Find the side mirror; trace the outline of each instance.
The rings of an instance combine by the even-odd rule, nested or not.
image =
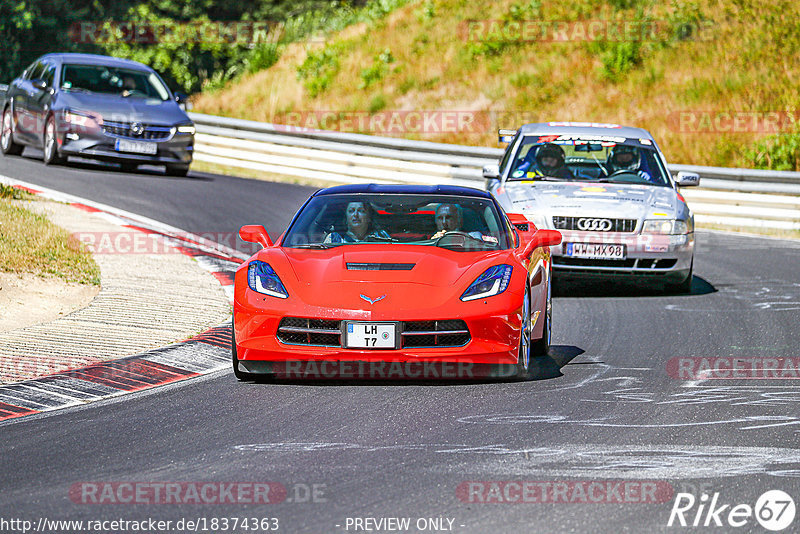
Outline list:
[[[36,79],[31,82],[31,85],[35,88],[39,90],[43,90],[47,88],[47,83],[42,79]]]
[[[182,92],[176,91],[174,94],[175,100],[181,108],[187,111],[192,108],[191,102],[189,102],[189,96]]]
[[[525,246],[522,252],[522,257],[530,257],[537,247],[553,246],[560,244],[562,240],[562,236],[561,232],[554,230],[541,229],[536,231],[529,242]]]
[[[700,182],[700,175],[697,173],[684,171],[680,171],[677,175],[675,180],[677,185],[681,187],[698,186]]]
[[[239,229],[239,237],[246,242],[258,243],[265,247],[271,247],[273,243],[266,230],[263,225],[245,225]]]
[[[484,166],[482,170],[482,174],[484,178],[489,179],[500,179],[499,165],[495,164],[490,164]]]

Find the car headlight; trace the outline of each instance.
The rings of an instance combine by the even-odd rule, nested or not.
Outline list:
[[[73,126],[86,127],[100,127],[103,123],[103,118],[101,114],[95,112],[89,111],[65,110],[63,116],[65,122]]]
[[[691,223],[684,220],[664,219],[659,220],[646,220],[645,219],[641,234],[654,234],[677,235],[689,234]]]
[[[185,134],[194,135],[196,132],[196,128],[193,124],[190,124],[186,125],[181,125],[177,126],[177,132],[181,134]]]
[[[252,261],[248,267],[248,284],[250,289],[259,293],[279,298],[288,298],[288,293],[277,274],[268,263],[260,261]]]
[[[489,268],[480,275],[467,289],[460,297],[462,301],[468,301],[493,296],[502,293],[507,288],[511,278],[512,268],[510,265],[504,264],[494,266]]]

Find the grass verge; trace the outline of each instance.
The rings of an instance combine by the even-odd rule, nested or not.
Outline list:
[[[800,56],[800,3],[787,0],[738,0],[730,3],[713,0],[676,0],[669,2],[630,0],[543,2],[539,0],[419,0],[408,2],[375,0],[378,16],[351,26],[327,24],[323,40],[289,43],[268,69],[248,73],[214,91],[194,96],[196,112],[303,126],[320,113],[343,113],[345,118],[327,128],[383,135],[383,128],[347,118],[347,112],[362,117],[385,116],[393,111],[428,110],[433,123],[408,123],[395,132],[409,138],[471,145],[496,146],[496,128],[515,128],[526,122],[567,121],[613,122],[646,128],[655,136],[670,162],[733,167],[800,170],[800,131],[796,127],[800,97]],[[469,129],[436,122],[437,112],[475,113]],[[620,35],[618,28],[635,28],[632,35]],[[360,18],[337,18],[349,22]]]
[[[89,252],[65,230],[52,223],[45,217],[25,208],[25,202],[14,198],[14,192],[8,193],[5,187],[0,192],[0,271],[16,273],[29,273],[44,277],[57,277],[69,282],[96,285],[100,285],[100,270]]]

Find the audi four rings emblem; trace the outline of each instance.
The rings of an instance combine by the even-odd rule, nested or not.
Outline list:
[[[610,219],[596,218],[580,218],[577,222],[577,228],[582,231],[608,231],[612,229],[613,224]]]

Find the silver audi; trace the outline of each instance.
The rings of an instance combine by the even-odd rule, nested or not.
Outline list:
[[[552,248],[552,263],[558,277],[639,277],[648,279],[671,291],[686,292],[691,288],[695,241],[694,236],[694,217],[678,187],[699,185],[699,174],[680,172],[674,180],[668,170],[667,163],[656,142],[646,130],[612,124],[551,122],[524,125],[517,130],[500,130],[500,141],[509,144],[499,165],[487,165],[483,170],[488,189],[507,212],[523,214],[539,228],[557,229],[563,233],[562,244]]]

